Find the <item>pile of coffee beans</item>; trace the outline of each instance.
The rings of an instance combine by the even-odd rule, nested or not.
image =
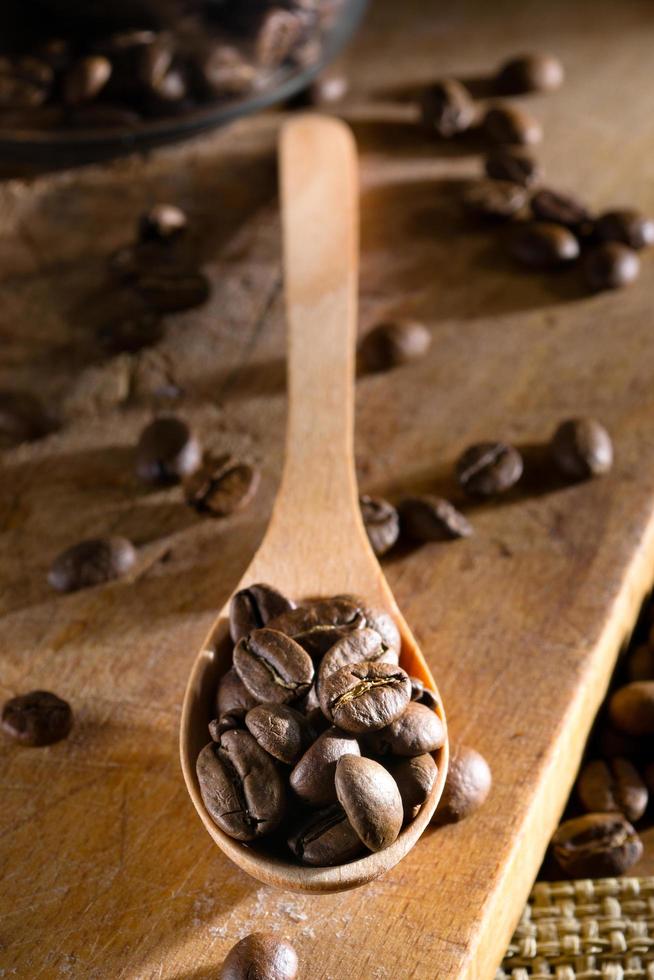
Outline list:
[[[343,595],[297,605],[272,587],[258,583],[235,594],[230,607],[230,634],[234,644],[232,664],[222,678],[216,693],[215,715],[208,728],[212,739],[197,757],[197,773],[203,801],[213,821],[227,834],[248,844],[265,838],[270,851],[309,866],[335,866],[387,847],[396,840],[404,824],[414,818],[432,790],[438,771],[431,754],[444,745],[445,731],[433,694],[399,666],[400,635],[391,615],[355,596]]]

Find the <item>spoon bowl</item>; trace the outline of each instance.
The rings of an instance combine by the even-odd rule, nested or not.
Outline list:
[[[358,197],[356,152],[351,131],[338,120],[306,114],[287,123],[282,132],[280,152],[285,281],[288,327],[289,400],[285,459],[282,480],[265,537],[235,591],[264,581],[294,599],[354,593],[392,614],[401,635],[400,665],[411,675],[419,678],[438,698],[437,714],[446,721],[432,674],[393,597],[369,543],[361,517],[353,460],[354,368],[358,267]],[[340,866],[319,868],[301,866],[268,853],[265,844],[244,844],[228,836],[213,822],[202,801],[196,771],[196,759],[207,741],[218,681],[231,665],[228,602],[219,615],[193,665],[184,699],[180,735],[181,764],[189,794],[209,834],[228,857],[261,882],[296,891],[329,893],[355,887],[380,876],[405,856],[429,824],[442,793],[447,772],[448,742],[435,755],[439,771],[428,800],[391,846]]]

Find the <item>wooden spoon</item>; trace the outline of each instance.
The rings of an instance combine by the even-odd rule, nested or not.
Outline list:
[[[393,615],[402,636],[401,665],[437,693],[431,673],[396,604],[367,539],[360,512],[353,458],[353,407],[358,265],[358,197],[356,151],[351,131],[338,120],[306,114],[287,123],[282,131],[280,152],[285,278],[288,327],[288,414],[285,461],[282,480],[265,538],[236,589],[265,581],[293,598],[329,596],[350,591],[386,608]],[[412,848],[428,824],[441,795],[447,771],[448,744],[436,756],[439,774],[427,803],[391,846],[345,865],[328,868],[305,868],[265,853],[265,841],[252,847],[233,839],[216,826],[203,805],[196,774],[196,757],[209,740],[208,732],[218,680],[231,664],[227,603],[221,612],[192,668],[183,706],[180,737],[181,762],[189,794],[210,836],[237,865],[261,881],[292,890],[312,892],[340,891],[368,882],[391,868]]]

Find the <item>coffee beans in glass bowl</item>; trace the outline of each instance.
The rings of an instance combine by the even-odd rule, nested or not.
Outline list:
[[[208,817],[224,835],[277,861],[313,868],[335,867],[390,847],[417,816],[434,791],[446,732],[439,705],[420,678],[412,679],[399,663],[401,640],[392,616],[357,596],[343,595],[296,603],[262,582],[234,594],[229,612],[231,641],[225,638],[221,651],[224,668],[212,697],[210,740],[199,749],[196,766],[199,793]]]

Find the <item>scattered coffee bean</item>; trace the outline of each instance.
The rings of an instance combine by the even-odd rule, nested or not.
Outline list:
[[[210,295],[210,285],[206,276],[201,273],[181,273],[176,275],[160,275],[154,274],[144,275],[137,279],[135,287],[146,302],[159,312],[178,312],[204,305]]]
[[[53,424],[44,407],[37,397],[27,392],[8,390],[0,390],[0,448],[7,448],[21,443],[38,439],[46,435],[53,428]]]
[[[380,323],[366,334],[360,343],[358,353],[360,364],[365,371],[380,372],[404,365],[425,355],[431,344],[431,335],[428,329],[420,322],[408,320]]]
[[[564,79],[564,71],[561,62],[554,56],[544,53],[533,53],[521,56],[512,57],[501,66],[497,76],[496,82],[498,90],[507,94],[521,94],[531,92],[549,92],[560,88]]]
[[[627,673],[630,681],[654,680],[654,651],[648,644],[643,644],[635,649],[631,654],[627,662]]]
[[[607,241],[588,252],[584,261],[584,270],[587,282],[592,289],[596,291],[619,288],[628,285],[637,279],[640,271],[640,260],[636,252],[628,246],[616,241]]]
[[[178,237],[186,230],[188,222],[185,213],[176,205],[161,203],[154,206],[141,217],[139,223],[139,240],[143,242],[152,241],[167,242]]]
[[[579,257],[580,251],[579,242],[570,230],[559,224],[548,222],[527,222],[514,230],[509,240],[509,250],[514,259],[524,265],[534,269],[543,270],[552,269],[573,261]]]
[[[598,218],[595,224],[595,231],[600,241],[614,241],[623,243],[633,249],[637,250],[654,244],[654,220],[633,209],[623,209],[605,212]]]
[[[309,726],[301,713],[283,704],[261,704],[250,710],[245,717],[246,727],[264,750],[281,762],[293,766],[299,759],[310,740]]]
[[[384,756],[391,754],[402,757],[410,757],[433,752],[442,747],[446,737],[445,727],[439,716],[425,705],[410,701],[402,715],[386,727],[366,736],[366,744],[375,755]]]
[[[360,755],[359,744],[351,735],[335,727],[331,727],[321,734],[307,750],[293,769],[290,775],[290,786],[300,800],[311,806],[320,807],[335,803],[337,799],[335,783],[335,773],[338,760],[344,755]]]
[[[235,593],[230,602],[230,634],[234,644],[254,630],[266,626],[268,622],[283,613],[296,608],[293,602],[273,587],[263,583],[255,583]]]
[[[517,483],[523,473],[523,462],[520,453],[511,445],[501,442],[486,442],[473,445],[462,454],[457,462],[456,471],[459,483],[468,494],[476,496],[492,496],[505,492]]]
[[[487,155],[485,162],[485,172],[488,177],[497,180],[508,181],[526,187],[532,186],[541,176],[541,169],[536,160],[526,151],[519,148],[509,147],[498,147]]]
[[[222,966],[218,980],[295,980],[298,976],[298,958],[294,947],[277,934],[261,932],[256,932],[245,937],[230,950]]]
[[[63,85],[63,93],[66,104],[73,106],[93,100],[98,95],[108,82],[112,72],[111,61],[102,55],[92,55],[79,59],[70,69],[66,75]]]
[[[466,131],[476,120],[476,110],[472,97],[464,85],[454,79],[445,79],[425,89],[421,96],[420,107],[423,127],[426,131],[444,139],[449,139]]]
[[[450,759],[447,777],[442,797],[432,821],[433,825],[439,826],[451,823],[456,823],[466,818],[482,806],[489,794],[492,782],[491,771],[484,757],[474,749],[461,744],[453,748]]]
[[[216,695],[216,713],[219,718],[229,715],[243,721],[248,711],[259,704],[259,700],[249,692],[232,666],[221,678]]]
[[[328,676],[318,691],[322,712],[339,727],[352,733],[365,733],[384,728],[402,714],[410,700],[411,686],[408,674],[398,666],[381,662],[365,662],[360,664],[346,665]]]
[[[472,525],[456,508],[445,499],[429,495],[410,497],[401,501],[399,508],[402,533],[412,540],[419,542],[440,541],[471,536],[473,532]]]
[[[62,592],[70,592],[106,583],[123,576],[132,568],[136,559],[136,552],[132,544],[122,536],[85,540],[65,550],[56,557],[48,574],[48,582],[56,590]]]
[[[539,143],[542,138],[542,129],[540,123],[524,111],[514,106],[506,105],[495,105],[488,110],[483,121],[483,128],[488,138],[494,143],[507,144],[532,144]]]
[[[421,807],[430,795],[438,773],[438,769],[431,755],[425,754],[417,756],[385,762],[398,787],[402,801],[405,821],[410,821],[416,817]]]
[[[260,702],[287,703],[298,699],[307,693],[314,676],[314,668],[310,658],[303,648],[291,638],[282,633],[266,627],[253,631],[239,641],[234,650],[234,668],[247,688]]]
[[[555,464],[564,475],[573,479],[583,479],[604,474],[610,470],[613,462],[613,446],[609,434],[599,422],[588,418],[564,420],[557,428],[550,443],[550,453]]]
[[[608,704],[610,720],[619,731],[632,736],[654,736],[654,680],[633,682],[621,687],[610,697]]]
[[[341,805],[335,805],[312,814],[304,819],[288,839],[288,846],[295,857],[305,865],[317,867],[329,867],[346,863],[359,856],[364,849],[361,840],[350,823]]]
[[[421,679],[410,675],[411,689],[411,701],[419,702],[422,697],[424,696],[425,686]]]
[[[369,850],[375,852],[389,846],[397,839],[403,822],[404,810],[398,786],[389,772],[375,760],[354,755],[345,755],[340,758],[336,766],[335,781],[337,797],[355,831]]]
[[[535,218],[541,221],[562,225],[576,232],[583,230],[585,226],[590,227],[591,215],[583,203],[572,196],[563,194],[547,189],[541,189],[531,197],[531,207]]]
[[[22,745],[33,747],[51,745],[65,738],[70,732],[73,722],[73,712],[68,702],[47,691],[36,690],[10,699],[2,706],[1,726],[3,731],[14,740]]]
[[[588,762],[579,775],[577,783],[577,795],[584,808],[589,812],[621,813],[631,822],[638,821],[643,815],[648,805],[648,793],[647,788],[632,763],[625,759],[615,758],[608,763],[603,760],[595,760]]]
[[[393,547],[399,537],[399,519],[397,511],[389,502],[384,499],[362,495],[359,500],[363,521],[369,541],[376,556],[381,557]]]
[[[127,353],[135,353],[160,341],[164,335],[164,329],[161,317],[151,312],[147,311],[107,323],[100,328],[97,335],[100,343],[107,352],[112,354]]]
[[[642,842],[633,827],[621,814],[590,813],[580,817],[571,819],[561,824],[555,833],[552,842],[553,853],[562,870],[571,878],[604,878],[623,874],[641,857],[643,849]]]
[[[242,509],[248,505],[256,493],[260,478],[259,471],[245,462],[240,462],[227,454],[216,458],[208,457],[200,468],[184,481],[184,487],[187,503],[199,513],[220,517],[225,517]]]
[[[200,445],[197,439],[183,420],[173,416],[161,416],[149,424],[141,433],[136,451],[136,473],[143,482],[151,484],[167,484],[177,482],[183,478],[191,475],[200,465],[202,456]]]
[[[250,841],[270,833],[280,825],[286,810],[285,788],[276,764],[248,731],[230,730],[221,734],[219,743],[211,742],[202,749],[197,760],[197,774],[203,802],[215,823],[228,835],[242,841]]]
[[[527,201],[527,191],[523,185],[505,180],[483,179],[468,184],[462,195],[462,201],[465,211],[473,217],[496,221],[508,220],[518,213],[525,205]]]

